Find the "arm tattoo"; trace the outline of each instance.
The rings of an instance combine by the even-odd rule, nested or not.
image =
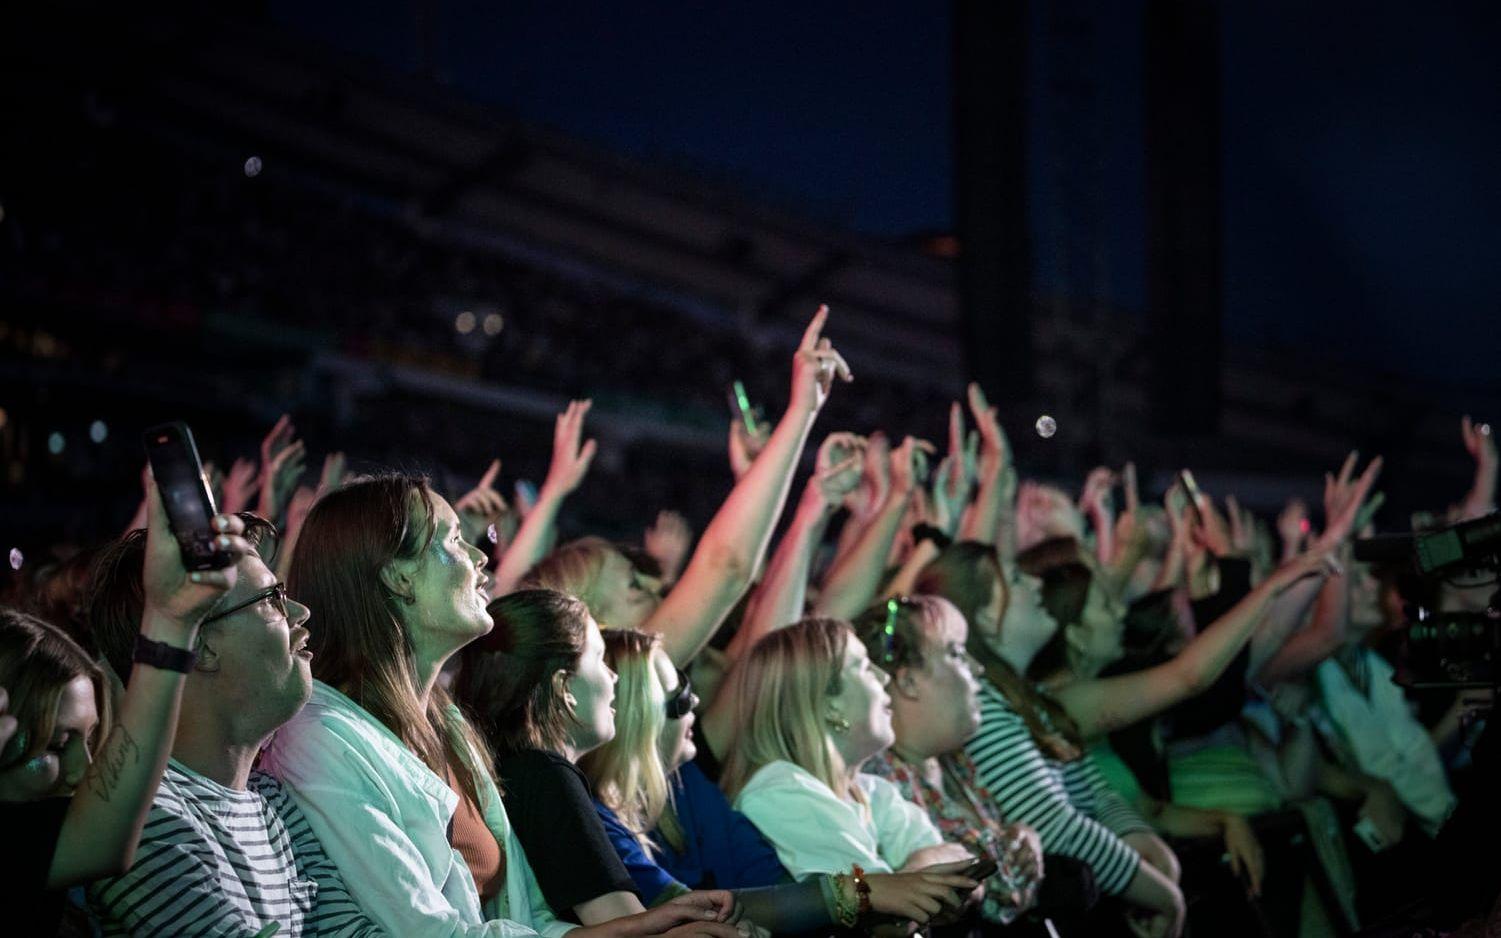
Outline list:
[[[93,766],[88,774],[88,784],[100,800],[107,803],[113,795],[122,775],[128,767],[139,763],[140,751],[135,741],[123,725],[117,725],[106,739]]]

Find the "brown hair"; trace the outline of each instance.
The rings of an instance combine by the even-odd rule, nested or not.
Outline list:
[[[929,637],[937,633],[946,610],[954,607],[951,602],[938,595],[917,595],[891,598],[873,605],[855,619],[853,625],[873,664],[894,675],[898,668],[921,668],[924,663],[922,649]]]
[[[1011,597],[998,556],[993,546],[971,541],[961,541],[949,546],[920,573],[915,586],[921,592],[942,596],[952,602],[971,625],[968,640],[969,653],[984,667],[985,678],[1023,719],[1036,745],[1046,754],[1059,761],[1073,761],[1083,756],[1083,738],[1077,724],[1057,701],[1020,674],[994,651],[973,624],[978,613],[990,600],[994,590],[1002,590],[1001,620]]]
[[[127,683],[132,669],[135,640],[140,630],[145,603],[143,576],[147,531],[137,528],[101,548],[95,557],[89,584],[84,600],[82,617],[100,654],[108,663],[122,683]],[[277,538],[276,528],[268,521],[246,511],[236,514],[245,524],[244,537],[259,554],[262,545],[274,545]]]
[[[605,597],[599,593],[603,587],[603,574],[606,563],[611,555],[621,553],[615,545],[599,537],[583,537],[560,547],[541,560],[526,576],[522,586],[556,591],[580,599],[597,619]]]
[[[1054,537],[1041,542],[1018,555],[1016,564],[1025,572],[1040,578],[1042,582],[1041,597],[1042,605],[1059,625],[1058,630],[1032,661],[1028,675],[1043,680],[1068,666],[1067,628],[1080,624],[1093,580],[1093,574],[1081,557],[1081,547],[1076,539],[1069,537]]]
[[[466,648],[454,691],[468,710],[475,715],[493,748],[499,752],[530,748],[559,752],[566,746],[573,717],[563,699],[556,693],[552,676],[560,669],[573,674],[584,648],[589,612],[582,601],[550,589],[525,589],[492,600],[488,608],[496,624],[489,634]]]
[[[111,693],[103,671],[82,648],[63,631],[36,617],[8,607],[0,607],[0,683],[9,693],[8,713],[17,720],[21,750],[12,761],[19,763],[40,754],[50,746],[60,698],[64,687],[79,676],[87,676],[93,686],[99,722],[87,749],[92,753],[109,732],[111,719]]]
[[[386,727],[441,778],[452,772],[462,793],[480,808],[479,778],[488,772],[488,754],[483,741],[464,719],[451,711],[452,700],[440,684],[433,687],[424,711],[421,701],[412,639],[396,610],[397,600],[379,576],[391,561],[416,557],[430,544],[437,530],[432,500],[435,496],[424,477],[394,474],[362,479],[322,496],[312,507],[302,527],[288,575],[288,593],[312,609],[317,618],[309,639],[314,677],[342,691]]]

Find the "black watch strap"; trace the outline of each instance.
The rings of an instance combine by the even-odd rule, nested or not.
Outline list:
[[[925,524],[913,525],[912,532],[914,544],[920,543],[924,540],[931,540],[940,551],[951,545],[952,539],[936,526]]]
[[[141,635],[137,635],[133,658],[134,662],[143,664],[165,670],[177,671],[185,674],[191,672],[195,665],[197,656],[195,652],[148,639]]]

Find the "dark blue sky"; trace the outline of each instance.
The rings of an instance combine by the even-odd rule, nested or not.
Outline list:
[[[1264,3],[1222,2],[1223,16],[1225,312],[1227,336],[1421,377],[1496,387],[1494,320],[1500,318],[1501,188],[1493,166],[1501,157],[1501,13],[1487,0],[1434,4],[1400,2]],[[437,2],[436,71],[458,89],[530,119],[623,151],[693,165],[869,233],[890,236],[948,226],[952,217],[949,23],[946,4],[765,3],[701,4],[504,3]],[[1094,43],[1100,96],[1097,234],[1100,240],[1104,299],[1130,310],[1143,306],[1140,123],[1140,1],[1098,5]],[[411,70],[418,62],[411,3],[305,3],[273,0],[275,20],[348,51]],[[1059,286],[1055,152],[1067,140],[1047,127],[1046,75],[1059,54],[1041,27],[1034,38],[1033,209],[1039,291]]]

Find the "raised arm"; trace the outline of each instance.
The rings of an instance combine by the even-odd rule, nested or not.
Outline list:
[[[845,497],[860,481],[860,469],[864,455],[864,440],[852,433],[830,434],[820,448],[814,476],[809,479],[790,525],[774,553],[761,583],[752,594],[742,624],[726,650],[727,664],[735,661],[764,636],[797,620],[803,615],[810,569],[814,555],[830,520]]]
[[[579,486],[586,475],[596,452],[596,442],[592,439],[581,444],[583,422],[592,404],[590,400],[575,400],[555,420],[553,453],[547,477],[519,529],[502,556],[490,588],[492,597],[510,593],[544,555],[552,542],[558,514],[564,501]]]
[[[1000,425],[996,408],[990,405],[978,384],[970,383],[968,391],[968,401],[981,438],[981,449],[979,461],[979,491],[961,527],[960,539],[997,545],[1003,556],[1010,557],[1015,555],[1014,524],[1011,515],[1014,508],[1017,479],[1008,442]]]
[[[48,886],[57,889],[121,873],[132,865],[146,818],[173,744],[185,673],[138,663],[132,668],[116,722],[92,760],[83,781],[70,802],[49,871]],[[184,569],[178,545],[170,530],[158,487],[153,482],[147,486],[148,524],[143,573],[144,606],[140,636],[184,650],[193,648],[200,623],[212,606],[235,582],[236,568],[189,572]],[[234,516],[220,515],[213,518],[217,547],[237,559],[251,549],[242,536],[244,524]]]
[[[1462,421],[1462,435],[1467,450],[1474,459],[1476,464],[1473,485],[1460,506],[1461,520],[1477,517],[1495,510],[1498,474],[1498,457],[1496,443],[1489,424],[1484,423],[1476,424],[1466,415]]]
[[[892,546],[914,496],[926,473],[927,452],[932,450],[932,445],[908,436],[891,455],[891,483],[886,502],[862,534],[854,548],[828,574],[815,609],[817,615],[851,620],[867,607],[876,597]]]
[[[686,668],[746,590],[765,553],[773,530],[785,503],[793,476],[815,418],[827,399],[835,379],[852,380],[847,364],[822,333],[829,309],[822,305],[811,321],[794,356],[790,404],[764,447],[709,524],[679,581],[642,627],[662,635],[667,654],[677,666]]]
[[[1110,492],[1116,481],[1116,476],[1109,468],[1101,466],[1091,471],[1087,477],[1079,498],[1079,507],[1094,529],[1096,539],[1095,548],[1096,557],[1102,565],[1110,562],[1115,557],[1114,534],[1115,519]]]
[[[890,446],[884,432],[877,430],[867,438],[861,477],[855,489],[846,496],[844,506],[848,512],[839,534],[830,567],[837,567],[857,544],[865,530],[885,503],[890,487]]]
[[[1075,682],[1058,690],[1057,697],[1087,736],[1098,736],[1147,718],[1209,688],[1249,640],[1271,600],[1295,581],[1322,571],[1326,554],[1310,552],[1281,567],[1190,642],[1178,656],[1162,665],[1115,677]]]

